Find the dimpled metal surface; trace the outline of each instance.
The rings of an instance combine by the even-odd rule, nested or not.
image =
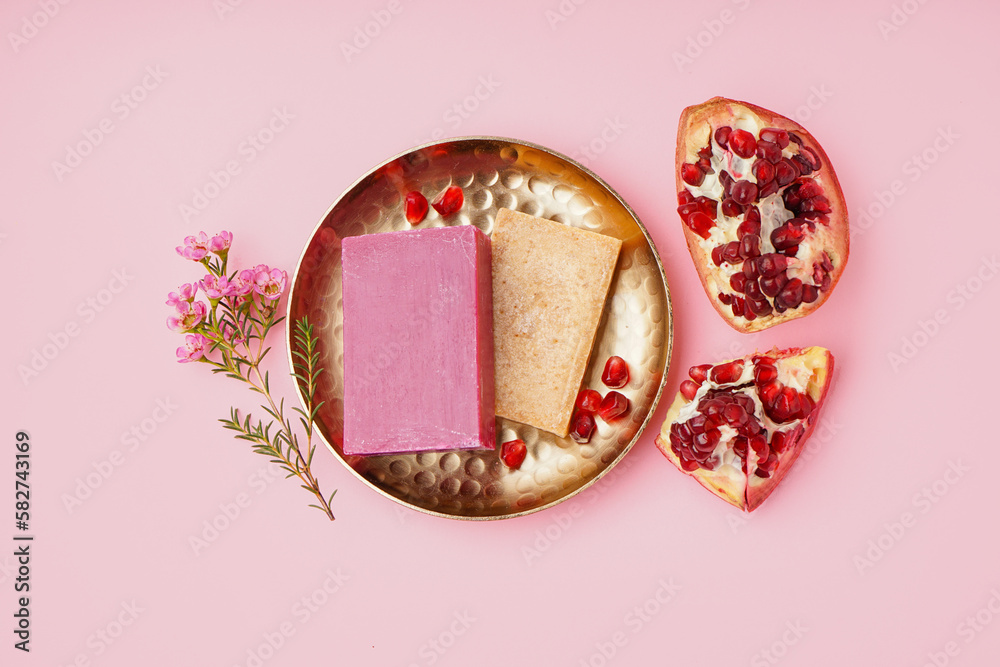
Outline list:
[[[673,335],[671,303],[661,261],[644,227],[628,206],[599,177],[569,158],[530,143],[494,137],[468,137],[417,147],[378,166],[355,183],[335,202],[314,231],[301,256],[288,300],[289,335],[295,328],[290,323],[306,315],[315,328],[322,369],[316,400],[325,402],[318,415],[318,430],[331,451],[360,479],[401,504],[432,514],[459,519],[500,519],[538,511],[575,495],[609,471],[636,442],[658,402],[669,364]],[[611,425],[596,417],[597,428],[587,445],[505,419],[498,419],[496,451],[458,451],[363,457],[342,454],[343,412],[343,319],[341,289],[340,238],[413,228],[404,217],[403,199],[410,190],[419,190],[430,200],[452,184],[462,187],[466,201],[461,210],[444,220],[432,207],[418,228],[452,225],[473,225],[490,235],[496,211],[503,207],[622,239],[623,245],[583,385],[607,393],[600,379],[606,359],[613,354],[624,357],[630,366],[630,382],[618,391],[629,397],[630,411]],[[519,470],[508,469],[499,458],[500,443],[519,437],[526,443],[528,454]],[[388,346],[382,363],[392,363],[392,349]]]

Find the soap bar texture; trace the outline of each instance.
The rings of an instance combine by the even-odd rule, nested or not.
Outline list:
[[[493,296],[497,415],[563,436],[567,435],[575,401],[589,358],[613,276],[621,246],[621,240],[501,208],[493,229]]]
[[[344,454],[370,455],[453,449],[492,449],[495,445],[494,362],[492,320],[491,239],[471,225],[381,233],[342,239],[344,371]]]

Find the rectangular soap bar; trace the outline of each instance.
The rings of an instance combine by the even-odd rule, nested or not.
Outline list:
[[[565,437],[602,314],[621,246],[621,240],[501,208],[496,217],[493,233],[493,297],[497,415]]]
[[[344,453],[366,455],[453,449],[491,449],[495,447],[494,372],[492,318],[491,239],[473,226],[459,226],[381,233],[342,239],[344,370]]]

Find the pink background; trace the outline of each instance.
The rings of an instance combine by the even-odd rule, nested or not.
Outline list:
[[[998,295],[994,165],[998,9],[996,3],[894,2],[815,3],[712,0],[700,3],[574,2],[273,2],[246,0],[220,16],[221,0],[183,0],[153,11],[145,3],[8,0],[0,10],[0,88],[3,92],[0,253],[6,285],[2,397],[2,543],[13,534],[13,436],[18,428],[32,434],[32,653],[13,651],[13,547],[0,547],[0,663],[49,665],[256,665],[422,665],[988,665],[1000,654],[996,407]],[[666,394],[674,394],[687,366],[773,346],[824,344],[837,355],[836,384],[808,454],[762,509],[745,518],[672,468],[652,444],[668,399],[643,437],[615,472],[570,502],[523,519],[482,523],[449,521],[404,510],[359,482],[323,451],[316,472],[335,497],[336,523],[326,522],[293,483],[273,479],[265,461],[216,423],[233,404],[249,409],[254,398],[237,384],[172,360],[180,338],[165,329],[165,293],[199,274],[172,250],[187,233],[234,231],[234,264],[270,263],[291,270],[313,226],[339,193],[372,165],[434,135],[496,134],[532,141],[580,158],[616,188],[644,220],[664,259],[676,316],[676,346]],[[714,313],[697,282],[676,217],[672,170],[676,121],[682,108],[720,93],[798,117],[821,141],[838,168],[855,230],[850,264],[829,304],[812,316],[757,335],[737,335]],[[61,181],[52,167],[105,120],[112,131]],[[181,211],[229,160],[240,169],[201,211],[186,220]],[[239,145],[269,123],[276,108],[293,116],[253,160]],[[141,85],[149,67],[162,73],[127,116],[117,98]],[[64,502],[91,473],[112,472],[71,509]],[[197,554],[189,541],[213,521],[227,527]],[[52,358],[25,382],[19,370],[45,348]],[[367,26],[374,36],[348,59],[341,48]],[[283,343],[275,336],[272,370],[282,375]]]

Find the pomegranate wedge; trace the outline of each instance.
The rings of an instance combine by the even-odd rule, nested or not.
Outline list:
[[[791,468],[816,423],[819,410],[829,389],[834,363],[833,354],[821,347],[780,349],[718,364],[706,374],[703,366],[693,367],[668,412],[660,433],[656,438],[656,445],[677,468],[694,478],[707,489],[740,509],[752,512],[766,499]]]
[[[758,331],[809,314],[827,300],[842,273],[849,254],[848,214],[839,182],[828,157],[813,136],[794,121],[754,105],[718,97],[684,110],[679,122],[676,156],[676,185],[685,238],[701,281],[713,306],[732,327],[742,332]]]

